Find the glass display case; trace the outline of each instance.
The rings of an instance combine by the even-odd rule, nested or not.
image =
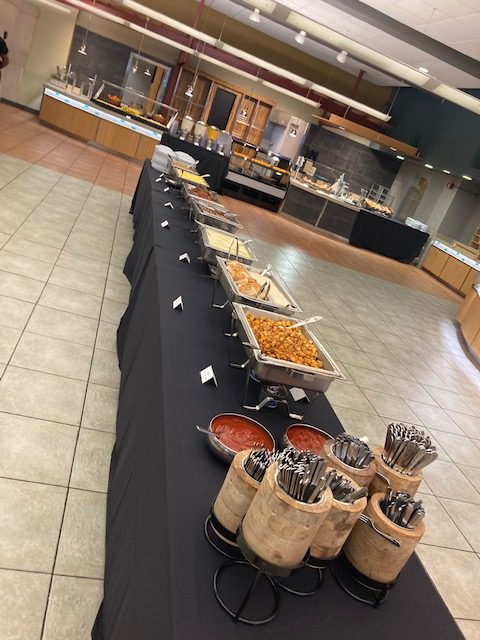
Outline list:
[[[170,129],[177,116],[177,110],[170,106],[147,97],[127,87],[122,87],[103,80],[101,87],[93,97],[94,102],[115,112],[126,116],[153,127],[165,130]]]
[[[232,149],[229,167],[229,171],[278,188],[286,190],[289,184],[291,163],[290,159],[273,153],[267,150],[256,146],[234,141]]]

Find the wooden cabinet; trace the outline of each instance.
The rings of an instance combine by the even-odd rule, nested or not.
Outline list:
[[[107,148],[131,157],[135,157],[139,141],[142,136],[138,133],[129,130],[119,125],[103,120],[99,122],[96,140],[97,143]]]
[[[470,347],[473,353],[479,358],[480,358],[480,331],[479,331],[476,337],[471,344]]]
[[[471,269],[471,267],[451,256],[448,256],[448,260],[439,275],[440,279],[454,289],[459,292],[465,280]]]
[[[40,114],[39,116],[40,120],[60,130],[71,134],[88,141],[95,140],[96,137],[99,120],[96,116],[75,108],[48,96],[44,95],[42,101]]]
[[[434,246],[432,246],[429,250],[427,255],[422,265],[423,268],[428,271],[434,275],[439,276],[447,261],[449,257],[448,254]]]
[[[471,290],[476,281],[479,272],[471,268],[470,267],[470,271],[460,289],[460,291],[463,295],[467,296]]]

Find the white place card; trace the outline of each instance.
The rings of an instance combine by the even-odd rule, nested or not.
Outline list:
[[[157,184],[159,181],[160,183],[165,174],[163,172],[156,180]]]
[[[168,192],[170,189],[170,187],[168,186],[163,189],[164,192]]]
[[[172,308],[175,309],[180,308],[183,312],[184,307],[182,297],[181,295],[174,300],[172,304]]]
[[[178,259],[180,261],[185,261],[189,263],[190,265],[190,258],[188,254],[189,253],[184,253],[180,255]]]
[[[172,203],[170,202],[168,202],[164,204],[164,207],[170,207],[172,209],[174,208]]]
[[[308,399],[304,390],[300,388],[299,388],[294,387],[289,390],[292,397],[296,402],[303,400]]]
[[[164,228],[169,228],[169,224],[168,220],[164,220],[161,224],[161,227]]]
[[[217,388],[219,386],[218,385],[216,377],[212,366],[210,365],[201,371],[200,370],[200,375],[202,384],[204,384],[208,382],[213,381],[213,382]]]

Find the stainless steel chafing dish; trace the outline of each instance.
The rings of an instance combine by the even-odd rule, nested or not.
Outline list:
[[[210,200],[207,198],[203,198],[199,196],[192,192],[199,185],[191,185],[182,180],[182,191],[184,198],[188,201],[195,199],[203,201],[214,206],[216,203],[216,206],[222,206],[219,199],[218,195],[215,191],[208,190],[210,196],[214,200]],[[204,186],[200,188],[205,188]]]
[[[289,316],[302,311],[285,285],[275,273],[271,273],[267,276],[261,278],[266,280],[271,283],[270,291],[266,299],[261,299],[241,292],[237,284],[228,269],[226,260],[217,255],[217,277],[225,292],[230,302],[242,303],[252,307],[279,312]],[[260,276],[262,269],[258,267],[249,266],[248,271],[255,276]],[[274,294],[278,292],[276,300]],[[280,297],[284,297],[284,301],[280,300]]]
[[[244,227],[239,223],[236,215],[223,207],[217,207],[214,203],[210,204],[203,200],[196,199],[192,199],[191,204],[193,217],[198,222],[212,226],[234,234]],[[218,211],[218,215],[215,215],[214,211]]]
[[[301,329],[305,336],[312,340],[316,347],[318,356],[324,362],[324,368],[320,369],[272,358],[262,354],[255,336],[248,322],[246,314],[249,313],[257,317],[264,317],[276,320],[290,320],[286,315],[244,305],[233,303],[235,317],[238,334],[245,348],[250,360],[251,367],[254,373],[261,381],[279,385],[284,385],[319,392],[326,392],[333,380],[345,380],[345,376],[341,372],[339,368],[331,357],[315,336],[309,330],[305,325]]]
[[[198,222],[199,242],[203,259],[211,265],[216,266],[217,264],[216,255],[226,258],[233,257],[239,261],[247,264],[251,264],[257,261],[256,257],[250,247],[245,244],[247,240],[243,239],[219,229],[208,226]],[[223,246],[215,245],[212,241],[212,236],[218,237],[221,241]],[[237,240],[240,250],[237,255]],[[244,250],[246,255],[244,255],[242,249]]]

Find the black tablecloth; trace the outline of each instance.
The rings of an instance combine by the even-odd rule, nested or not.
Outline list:
[[[116,442],[112,456],[108,495],[104,601],[91,637],[95,640],[239,640],[250,638],[283,640],[299,634],[306,640],[328,637],[337,640],[428,638],[458,640],[462,637],[416,557],[412,558],[387,602],[378,611],[349,599],[328,574],[321,592],[313,598],[299,598],[283,593],[278,617],[265,627],[253,628],[233,623],[216,602],[212,587],[213,574],[224,560],[208,545],[203,533],[204,520],[226,474],[226,467],[209,452],[204,437],[195,431],[195,424],[204,425],[219,412],[246,412],[241,405],[244,372],[228,367],[228,339],[223,336],[225,313],[210,307],[213,282],[205,274],[205,266],[196,259],[198,248],[190,231],[181,200],[163,192],[152,179],[156,174],[145,164],[137,189],[134,206],[135,244],[124,269],[132,284],[131,299],[118,331],[118,348],[121,376]],[[323,394],[311,409],[307,419],[336,435],[342,427]],[[278,439],[291,421],[281,412],[266,409],[252,415],[265,424]],[[200,384],[199,371],[211,363],[219,381],[218,388]],[[172,301],[182,294],[186,309],[182,312],[172,309]],[[187,251],[192,259],[191,265],[178,261],[179,254]],[[175,202],[175,212],[163,206],[167,197]],[[171,229],[163,229],[159,224],[168,217]]]
[[[207,181],[212,189],[221,193],[221,188],[226,174],[228,170],[229,158],[225,156],[222,156],[215,152],[182,140],[165,132],[162,136],[162,144],[167,145],[175,151],[181,151],[187,153],[199,161],[197,168],[200,174],[211,174]]]
[[[409,226],[401,222],[370,211],[360,210],[352,229],[349,240],[351,245],[369,250],[408,264],[416,258],[429,238],[429,234]]]

